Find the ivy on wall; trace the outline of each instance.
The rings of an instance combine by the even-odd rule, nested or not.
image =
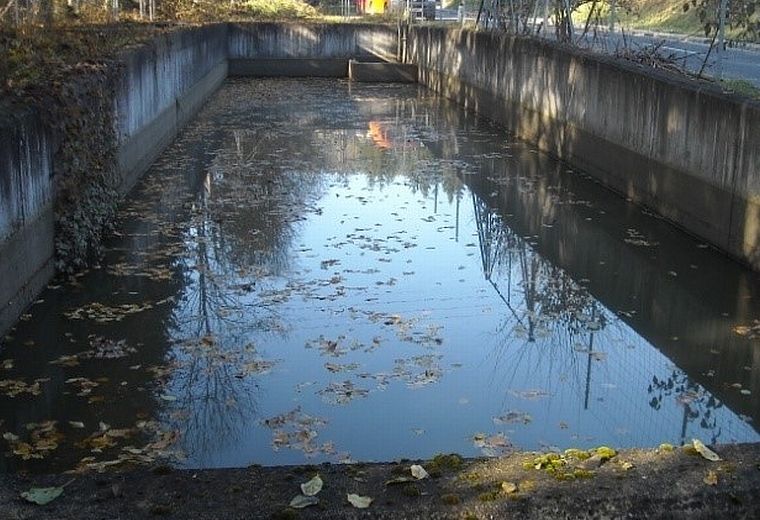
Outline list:
[[[102,254],[102,237],[112,224],[119,201],[118,186],[117,146],[114,128],[114,102],[117,82],[121,68],[116,61],[85,61],[65,69],[45,88],[45,93],[37,97],[44,115],[52,129],[55,145],[53,160],[53,178],[55,190],[54,210],[56,223],[55,239],[56,267],[59,272],[70,273],[85,267]]]

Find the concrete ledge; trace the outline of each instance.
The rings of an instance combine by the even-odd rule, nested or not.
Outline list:
[[[350,60],[348,66],[348,76],[350,80],[361,82],[385,82],[408,83],[416,83],[418,78],[418,68],[416,64],[406,64],[387,62],[366,62]]]
[[[292,58],[288,59],[245,59],[229,60],[229,76],[270,77],[332,77],[345,78],[348,74],[348,63],[346,58],[328,59],[306,59]]]

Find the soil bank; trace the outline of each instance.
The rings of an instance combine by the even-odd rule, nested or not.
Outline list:
[[[707,460],[691,448],[625,450],[604,461],[597,455],[585,459],[563,454],[554,455],[554,470],[546,469],[552,459],[541,453],[518,453],[495,459],[463,460],[455,455],[437,457],[433,460],[339,465],[290,466],[208,470],[179,470],[163,467],[139,469],[121,473],[0,476],[0,516],[5,519],[67,520],[172,518],[176,519],[213,520],[265,518],[280,519],[473,519],[512,518],[526,519],[701,518],[760,518],[760,444],[716,446],[720,461]],[[316,496],[320,503],[301,509],[290,507],[291,500],[301,493],[300,485],[318,474],[325,484]],[[22,492],[45,487],[64,487],[63,494],[43,506],[22,499]],[[367,509],[354,508],[346,498],[349,493],[373,498]],[[414,463],[428,470],[429,476],[418,481],[409,471]]]

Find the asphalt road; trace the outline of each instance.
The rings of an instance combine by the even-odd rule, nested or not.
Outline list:
[[[656,49],[661,56],[668,58],[692,72],[699,72],[708,77],[730,79],[743,79],[748,81],[760,88],[760,45],[745,45],[741,47],[728,46],[721,57],[717,46],[710,50],[710,40],[706,38],[692,37],[668,34],[658,34],[641,32],[623,33],[617,31],[613,33],[606,33],[594,43],[594,47],[606,49],[613,52],[617,49]]]
[[[721,57],[716,46],[710,51],[710,38],[638,31],[622,31],[618,29],[612,32],[606,29],[584,39],[580,44],[605,52],[613,53],[617,51],[626,49],[635,51],[656,49],[659,54],[692,72],[712,78],[741,79],[749,81],[756,87],[760,88],[760,45],[727,46]],[[436,20],[456,23],[456,9],[437,9]],[[474,21],[473,13],[467,13],[467,21]],[[546,35],[555,36],[551,26]],[[577,28],[575,34],[579,34],[581,29]]]

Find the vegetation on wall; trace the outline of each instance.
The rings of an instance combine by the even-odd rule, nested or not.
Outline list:
[[[57,269],[62,272],[72,272],[85,266],[101,254],[101,238],[112,222],[119,201],[118,190],[117,150],[114,131],[113,108],[118,67],[114,62],[101,61],[97,62],[84,62],[70,69],[40,96],[46,101],[41,106],[52,126],[56,143],[53,161],[53,169],[56,194],[54,208],[56,223],[55,241]]]

